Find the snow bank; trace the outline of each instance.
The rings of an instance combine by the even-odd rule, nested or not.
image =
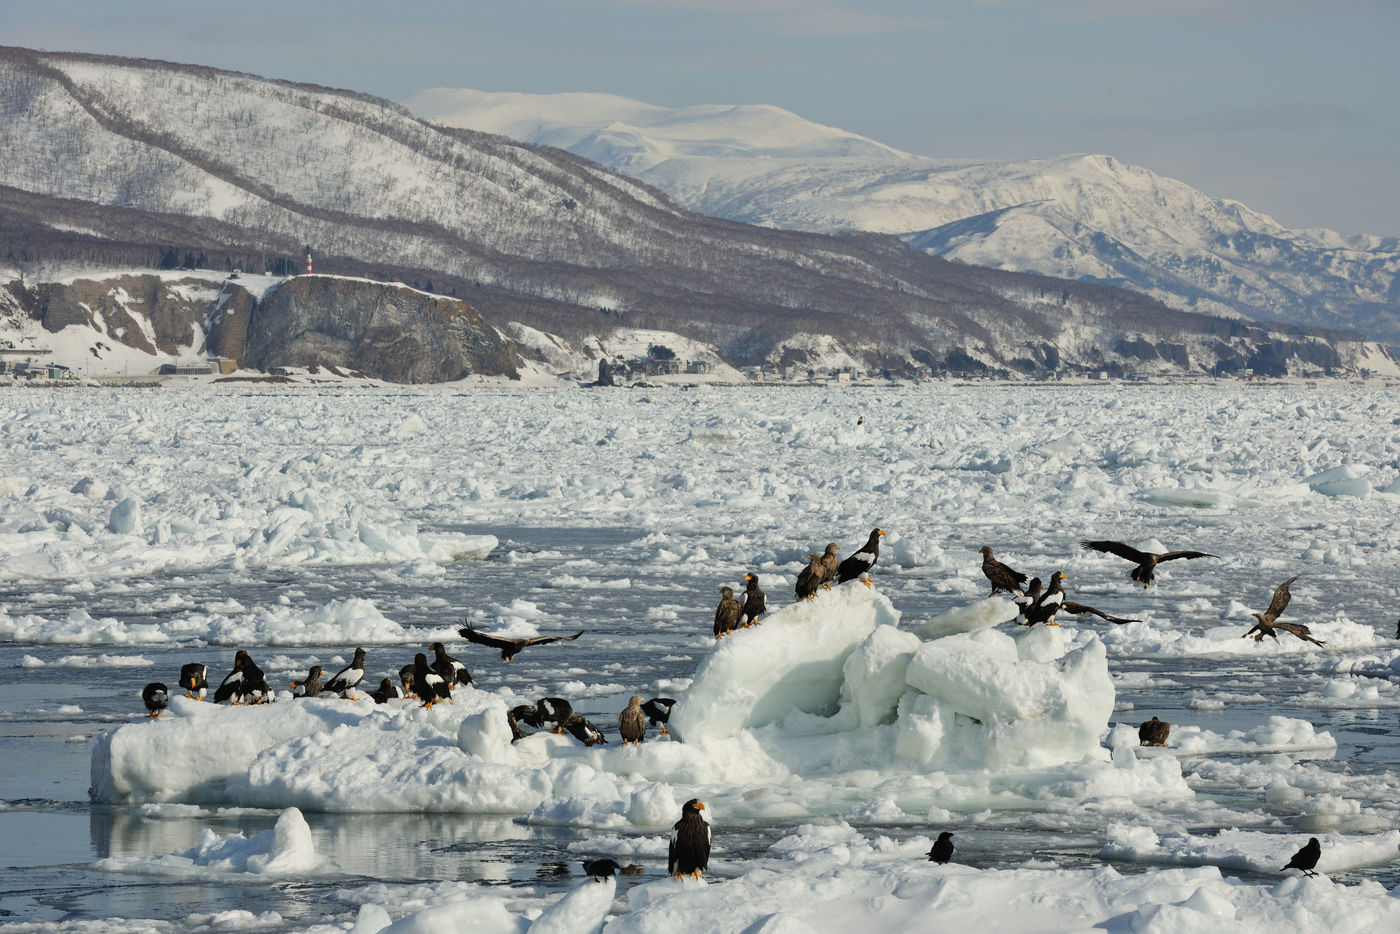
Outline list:
[[[1229,829],[1212,836],[1203,836],[1186,833],[1171,833],[1159,836],[1146,827],[1112,823],[1108,829],[1109,841],[1099,852],[1101,857],[1128,861],[1196,866],[1210,865],[1234,870],[1267,874],[1277,873],[1308,840],[1307,834],[1285,834]],[[1390,863],[1400,858],[1400,830],[1366,836],[1346,836],[1334,833],[1318,835],[1322,854],[1315,869],[1321,873],[1334,873],[1358,867]]]
[[[72,609],[60,620],[33,615],[11,617],[0,610],[0,639],[40,644],[67,645],[118,645],[203,644],[238,646],[289,646],[357,643],[363,645],[404,644],[435,630],[409,630],[384,616],[370,600],[351,597],[308,608],[273,605],[246,610],[234,603],[231,612],[194,612],[160,618],[150,623],[133,623],[109,617],[94,618],[84,609]],[[134,661],[120,662],[120,657],[103,655],[104,662],[78,661],[75,665],[99,667],[141,663]]]
[[[1093,794],[1151,798],[1189,795],[1174,757],[1152,761],[1111,754],[1100,745],[1114,699],[1103,644],[1088,632],[1073,640],[1062,628],[1046,627],[1009,635],[994,631],[962,633],[926,642],[896,626],[900,615],[878,591],[853,582],[771,613],[761,626],[737,632],[714,644],[671,715],[673,740],[582,748],[572,737],[538,733],[511,744],[503,697],[468,687],[430,711],[407,699],[377,706],[328,698],[255,707],[225,707],[174,697],[167,718],[124,725],[98,739],[92,757],[92,794],[103,802],[164,802],[342,811],[436,811],[525,814],[531,822],[614,828],[664,828],[675,820],[681,800],[703,793],[714,813],[757,818],[789,818],[879,806],[888,812],[898,791],[902,807],[1014,805],[1017,800]]]
[[[199,844],[170,854],[151,857],[110,857],[96,862],[93,868],[111,872],[166,874],[180,876],[250,873],[265,876],[298,876],[335,871],[334,864],[316,854],[310,829],[300,811],[295,808],[286,808],[273,827],[249,838],[238,832],[220,835],[211,830],[204,830]]]
[[[1400,923],[1400,902],[1376,882],[1344,887],[1324,878],[1281,877],[1276,886],[1251,885],[1223,877],[1216,866],[1166,869],[1123,875],[1108,867],[1084,870],[1053,868],[976,869],[955,861],[943,867],[929,862],[925,855],[932,841],[925,836],[898,843],[884,836],[868,840],[845,825],[802,827],[770,848],[769,855],[722,884],[683,886],[668,880],[635,886],[626,892],[630,912],[609,922],[606,934],[735,934],[840,934],[873,930],[888,934],[942,930],[994,930],[1022,934],[1051,931],[1200,932],[1231,931],[1264,934],[1326,930],[1390,930]],[[1273,835],[1274,843],[1293,847],[1267,871],[1275,871],[1302,842]],[[1396,843],[1385,834],[1375,854]]]

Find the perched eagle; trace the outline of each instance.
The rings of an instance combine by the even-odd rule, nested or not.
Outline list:
[[[796,580],[795,591],[796,598],[800,600],[810,600],[814,598],[822,583],[823,571],[821,556],[816,554],[808,554],[809,564],[799,574]]]
[[[446,681],[450,690],[454,689],[459,685],[468,685],[472,683],[472,679],[465,665],[455,658],[447,654],[444,645],[440,642],[434,642],[429,647],[434,653],[434,659],[431,665],[432,669]]]
[[[1162,553],[1150,553],[1141,551],[1121,542],[1105,540],[1086,540],[1080,542],[1081,548],[1115,555],[1131,561],[1136,565],[1130,573],[1131,579],[1147,588],[1154,579],[1154,568],[1160,562],[1178,559],[1192,559],[1206,557],[1215,558],[1219,556],[1198,551],[1178,551]]]
[[[651,725],[658,726],[662,735],[668,735],[668,728],[669,716],[677,700],[664,697],[658,697],[649,700],[642,704],[641,709]]]
[[[566,724],[573,714],[572,706],[569,701],[558,697],[547,697],[538,701],[535,706],[537,711],[536,717],[537,723],[533,724],[537,728],[543,727],[544,723],[552,723],[551,732],[556,733],[564,732]]]
[[[571,636],[540,636],[528,638],[510,638],[494,636],[483,633],[468,625],[458,629],[459,634],[471,642],[499,649],[501,659],[508,662],[525,647],[563,641],[574,641],[585,633],[580,631]]]
[[[645,738],[646,720],[646,715],[641,706],[644,699],[641,695],[635,695],[630,698],[628,705],[621,713],[618,720],[619,731],[624,745],[631,743],[641,744]]]
[[[266,683],[263,672],[253,661],[248,651],[239,649],[236,653],[233,669],[223,680],[215,693],[214,702],[221,703],[227,700],[235,704],[252,702],[253,695],[258,685]]]
[[[296,697],[305,698],[317,697],[323,690],[321,676],[323,672],[321,666],[314,665],[309,668],[307,677],[299,682],[292,682],[289,686]]]
[[[738,626],[743,609],[743,605],[734,597],[734,593],[731,587],[726,586],[721,589],[722,598],[715,612],[713,631],[716,639],[720,638],[732,631]]]
[[[207,676],[207,667],[201,663],[187,663],[181,667],[179,686],[186,690],[186,696],[194,699],[203,700],[208,687]]]
[[[1170,724],[1162,721],[1155,716],[1150,720],[1140,724],[1138,733],[1141,746],[1164,746],[1169,736]]]
[[[1015,622],[1025,626],[1031,626],[1041,623],[1055,625],[1054,616],[1064,602],[1062,583],[1068,576],[1063,572],[1055,572],[1051,577],[1049,587],[1041,591],[1039,578],[1034,579],[1028,589],[1026,599],[1018,602],[1019,612]]]
[[[162,712],[168,707],[168,689],[164,683],[154,682],[145,686],[142,692],[143,702],[148,712],[147,717],[161,718]]]
[[[1017,595],[1023,595],[1027,579],[1025,574],[1016,571],[995,558],[993,550],[990,546],[984,546],[979,550],[983,557],[982,564],[982,571],[993,587],[989,595],[994,595],[1000,590]]]
[[[837,582],[841,583],[859,578],[871,570],[877,561],[879,554],[879,538],[887,533],[883,530],[876,528],[871,533],[865,544],[861,549],[844,560],[840,562],[837,572]],[[870,586],[869,581],[865,580],[866,587]]]
[[[741,616],[740,625],[746,628],[750,626],[760,624],[760,619],[766,612],[766,595],[759,587],[757,574],[748,574],[744,577],[746,582],[745,597]]]
[[[387,677],[382,679],[378,688],[369,692],[370,697],[378,704],[382,704],[391,699],[401,698],[405,696],[403,689],[391,678]]]
[[[356,647],[351,663],[341,670],[324,685],[323,693],[338,693],[343,697],[360,683],[365,673],[364,667],[366,654],[363,649]]]
[[[434,671],[429,664],[425,653],[415,653],[413,682],[417,696],[424,701],[422,706],[430,709],[440,700],[450,700],[450,688],[445,679]]]
[[[821,576],[818,584],[825,589],[829,589],[831,582],[837,578],[841,562],[836,553],[840,548],[833,542],[828,544],[820,557],[821,567]]]
[[[697,799],[690,799],[683,806],[681,819],[674,825],[675,832],[669,841],[668,856],[668,873],[677,878],[684,876],[700,877],[707,867],[710,850],[710,827],[700,814],[706,806]]]
[[[1288,605],[1291,597],[1290,586],[1298,577],[1294,576],[1285,581],[1277,587],[1267,610],[1262,614],[1256,612],[1251,614],[1259,621],[1242,638],[1253,636],[1256,642],[1261,642],[1263,637],[1268,636],[1277,641],[1276,629],[1291,633],[1301,640],[1322,646],[1327,644],[1312,637],[1308,626],[1301,624],[1277,623],[1277,619]]]
[[[1062,585],[1068,576],[1063,572],[1056,572],[1051,578],[1051,583],[1048,588],[1033,599],[1018,601],[1020,609],[1016,622],[1026,626],[1031,626],[1041,623],[1048,625],[1058,625],[1055,621],[1056,613],[1063,612],[1078,616],[1094,615],[1118,625],[1139,621],[1131,618],[1122,618],[1110,615],[1090,606],[1066,600]],[[1032,591],[1037,581],[1032,581]]]

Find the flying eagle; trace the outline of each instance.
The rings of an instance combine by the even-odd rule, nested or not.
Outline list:
[[[1154,579],[1154,568],[1160,562],[1178,559],[1192,559],[1206,557],[1215,558],[1219,556],[1199,551],[1177,551],[1162,553],[1150,553],[1141,551],[1121,542],[1105,540],[1086,540],[1080,542],[1081,548],[1115,555],[1131,561],[1136,565],[1130,573],[1131,579],[1147,589]]]
[[[1286,631],[1307,642],[1322,646],[1326,643],[1312,637],[1308,626],[1301,624],[1277,623],[1277,619],[1288,605],[1291,597],[1290,586],[1298,577],[1293,576],[1277,587],[1267,610],[1262,614],[1256,612],[1251,614],[1259,621],[1242,638],[1254,637],[1257,644],[1267,635],[1277,641],[1276,629]]]
[[[1027,582],[1027,576],[1014,570],[994,557],[993,549],[989,546],[984,546],[979,550],[983,557],[982,571],[992,586],[989,596],[994,595],[1000,590],[1017,595],[1024,595],[1024,588]]]
[[[501,659],[508,662],[525,647],[563,641],[574,641],[585,633],[580,631],[571,636],[542,636],[514,639],[489,635],[467,626],[458,629],[459,634],[471,642],[499,649]]]

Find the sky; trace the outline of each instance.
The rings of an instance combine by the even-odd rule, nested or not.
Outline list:
[[[1185,182],[1213,196],[1235,199],[1292,227],[1326,227],[1346,233],[1400,235],[1400,53],[1400,0],[723,0],[529,0],[517,3],[434,0],[246,0],[225,4],[161,0],[0,0],[0,45],[163,59],[360,91],[397,100],[428,86],[528,93],[607,92],[673,108],[698,104],[770,104],[911,152],[938,158],[1023,159],[1073,153],[1103,153]]]

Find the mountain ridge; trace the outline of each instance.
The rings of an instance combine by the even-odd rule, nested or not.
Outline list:
[[[808,346],[834,345],[868,366],[1018,370],[1227,372],[1252,367],[1281,372],[1319,366],[1353,372],[1380,358],[1352,336],[1334,329],[1268,326],[1169,309],[1154,300],[1114,288],[971,266],[918,253],[896,238],[870,232],[837,235],[759,227],[687,211],[651,186],[556,148],[528,145],[478,131],[435,127],[397,105],[365,95],[196,66],[0,48],[0,145],[10,158],[0,163],[0,262],[31,283],[53,278],[73,264],[155,266],[192,251],[216,267],[266,270],[265,253],[294,270],[311,246],[318,273],[424,284],[425,289],[465,300],[498,331],[517,323],[576,346],[616,330],[669,332],[712,346],[734,366],[800,362]]]
[[[1323,229],[1293,230],[1235,200],[1204,195],[1187,184],[1098,153],[1029,160],[948,160],[903,153],[851,133],[840,138],[864,141],[858,157],[815,146],[806,153],[769,145],[739,122],[703,124],[692,117],[697,108],[667,109],[600,95],[570,121],[554,96],[432,89],[404,98],[410,110],[443,125],[470,126],[485,122],[522,140],[558,145],[652,184],[692,210],[763,225],[814,231],[866,230],[897,235],[928,253],[980,265],[1132,288],[1182,309],[1355,330],[1400,344],[1400,237],[1341,233]],[[844,134],[777,108],[776,126],[831,138]],[[723,154],[705,150],[707,138],[723,142]],[[625,119],[640,113],[647,119],[628,124]]]

